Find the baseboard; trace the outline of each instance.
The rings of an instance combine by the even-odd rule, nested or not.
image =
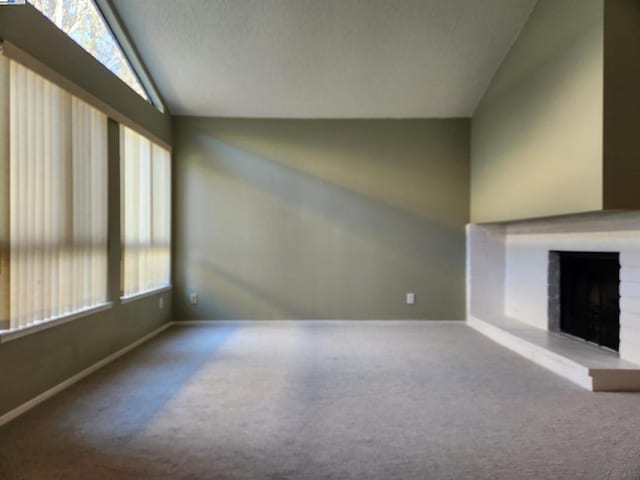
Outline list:
[[[324,324],[328,323],[339,324],[345,324],[364,323],[386,325],[405,325],[415,323],[444,324],[456,324],[465,325],[465,320],[438,320],[416,319],[388,319],[390,320],[378,319],[344,320],[334,319],[285,319],[263,320],[235,320],[223,319],[213,320],[182,320],[174,321],[172,325],[179,326],[208,325],[239,324],[272,324],[283,323]]]
[[[5,424],[27,412],[41,403],[49,399],[74,384],[144,343],[173,325],[175,322],[169,322],[141,338],[76,374],[6,413],[0,417],[0,427]]]
[[[188,321],[170,321],[141,338],[67,379],[6,413],[0,417],[0,427],[18,417],[88,376],[144,343],[160,333],[173,326],[217,325],[245,323],[246,324],[286,322],[297,323],[328,323],[346,324],[360,322],[391,325],[408,324],[419,322],[439,324],[445,324],[457,323],[464,326],[464,321],[452,320],[190,320]]]
[[[212,325],[217,323],[219,321],[215,320],[191,320],[187,321],[174,321],[172,322],[174,326],[183,326],[204,325]]]

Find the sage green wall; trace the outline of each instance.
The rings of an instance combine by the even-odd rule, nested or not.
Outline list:
[[[518,38],[493,79],[472,120],[472,144],[471,217],[473,222],[499,221],[597,210],[603,208],[603,0],[539,0]]]
[[[399,318],[462,319],[464,315],[465,224],[468,220],[469,158],[469,120],[255,120],[187,118],[174,118],[174,304],[176,320],[209,319],[384,319]],[[416,292],[418,302],[413,306],[404,305],[407,291]],[[189,305],[189,293],[199,293],[199,305]]]
[[[4,343],[0,343],[0,416],[10,411],[137,340],[171,320],[171,312],[170,292],[164,292],[165,309],[158,311],[159,294],[121,305],[117,299],[111,309],[82,318],[39,332]]]

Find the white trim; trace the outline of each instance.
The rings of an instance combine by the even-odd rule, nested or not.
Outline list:
[[[64,316],[42,321],[16,329],[0,330],[0,343],[4,343],[57,326],[91,315],[113,308],[113,302],[106,302],[98,305],[74,312]]]
[[[127,296],[120,297],[121,304],[125,304],[137,300],[158,294],[172,290],[172,285],[168,285],[161,287],[155,288],[151,290],[147,290],[142,292],[138,292]]]
[[[166,113],[166,107],[161,97],[157,88],[140,57],[131,40],[112,4],[111,0],[95,0],[95,4],[103,20],[110,32],[113,36],[128,64],[148,97],[150,103],[156,107],[161,113]]]
[[[243,323],[248,324],[302,323],[326,323],[345,324],[362,323],[396,325],[403,324],[407,325],[420,323],[435,324],[449,324],[456,323],[466,327],[465,322],[454,320],[203,320],[199,321],[170,321],[150,333],[67,379],[6,413],[0,417],[0,427],[18,417],[105,366],[169,328],[173,326],[214,325]]]
[[[127,353],[173,325],[173,322],[168,322],[159,328],[121,349],[94,364],[51,388],[24,403],[10,411],[0,417],[0,426],[5,424],[23,414],[81,380]]]

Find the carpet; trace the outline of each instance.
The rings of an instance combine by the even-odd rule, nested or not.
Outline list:
[[[234,479],[625,479],[640,480],[640,394],[590,393],[502,348],[459,322],[227,322],[209,326],[176,326],[0,429],[0,479]]]

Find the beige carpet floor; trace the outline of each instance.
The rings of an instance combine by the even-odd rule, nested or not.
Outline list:
[[[513,479],[640,479],[640,394],[590,393],[490,342],[461,323],[278,322],[225,324],[214,326],[174,327],[143,346],[0,429],[0,478],[5,479]]]

